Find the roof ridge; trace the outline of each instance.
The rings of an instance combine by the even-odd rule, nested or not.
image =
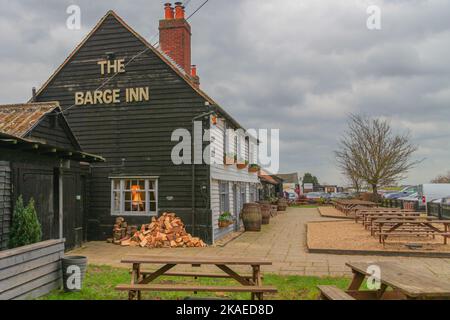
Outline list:
[[[56,107],[60,107],[60,105],[58,101],[49,101],[47,102],[29,102],[21,103],[5,104],[1,104],[0,107],[11,107],[28,106],[36,106],[49,105],[53,105]]]

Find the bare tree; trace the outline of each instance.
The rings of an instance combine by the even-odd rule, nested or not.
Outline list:
[[[421,161],[412,161],[411,157],[418,148],[410,143],[410,138],[408,134],[401,135],[393,133],[390,124],[385,120],[370,118],[365,116],[352,114],[350,117],[347,131],[340,141],[339,148],[335,153],[338,164],[344,175],[351,180],[358,179],[363,181],[372,188],[374,196],[377,196],[379,186],[392,184],[397,181],[405,178],[405,174]]]
[[[358,177],[356,172],[350,168],[348,167],[344,168],[340,168],[342,169],[342,172],[345,177],[351,185],[354,190],[355,188],[356,193],[360,193],[363,186],[364,182],[361,178]]]
[[[440,175],[436,177],[436,178],[431,181],[431,183],[441,184],[445,184],[450,183],[450,170],[448,173],[444,175]]]

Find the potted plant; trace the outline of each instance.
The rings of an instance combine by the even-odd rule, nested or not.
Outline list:
[[[248,171],[251,173],[255,173],[259,172],[260,168],[261,167],[257,164],[250,164]]]
[[[234,221],[233,217],[230,212],[223,212],[219,217],[219,228],[225,228],[229,226],[234,223]]]
[[[245,161],[238,161],[237,164],[237,168],[240,170],[247,168],[247,167],[249,163],[246,159]]]
[[[236,163],[237,156],[234,154],[225,154],[224,157],[224,164],[227,165],[232,165]]]

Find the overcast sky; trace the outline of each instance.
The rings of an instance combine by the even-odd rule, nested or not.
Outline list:
[[[450,3],[446,0],[234,0],[211,0],[191,21],[193,36],[193,63],[198,65],[203,89],[245,126],[251,128],[281,128],[281,172],[310,172],[318,176],[321,182],[341,183],[342,179],[335,165],[333,152],[344,129],[348,113],[360,113],[387,118],[398,131],[410,131],[414,143],[420,147],[415,157],[427,159],[411,172],[405,182],[422,183],[450,169]],[[0,104],[24,102],[29,98],[33,86],[40,87],[80,41],[109,9],[113,9],[131,26],[149,40],[158,31],[158,21],[163,15],[163,0],[81,0],[77,1],[55,0],[0,0]],[[66,8],[75,3],[81,7],[82,29],[77,31],[66,29]],[[366,11],[369,5],[378,5],[381,10],[381,30],[369,30],[365,24],[369,16]],[[204,0],[191,0],[187,7],[188,14],[197,8]]]

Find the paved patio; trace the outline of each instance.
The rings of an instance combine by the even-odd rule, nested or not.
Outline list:
[[[235,257],[249,257],[266,258],[273,262],[272,266],[263,268],[263,272],[287,275],[334,276],[351,276],[350,270],[345,267],[345,263],[351,261],[369,262],[384,261],[393,261],[404,264],[428,274],[434,274],[450,281],[450,259],[434,258],[359,256],[352,256],[321,254],[311,254],[306,251],[306,233],[305,223],[312,221],[326,221],[331,219],[321,218],[317,209],[309,209],[289,208],[287,213],[280,215],[271,221],[270,225],[264,226],[261,233],[245,233],[223,247],[216,247],[185,249],[156,249],[121,247],[103,242],[89,242],[82,248],[75,250],[67,254],[74,255],[83,255],[88,257],[90,264],[107,265],[118,267],[127,267],[120,263],[120,259],[127,254],[145,254],[172,255],[212,257],[222,256]]]

